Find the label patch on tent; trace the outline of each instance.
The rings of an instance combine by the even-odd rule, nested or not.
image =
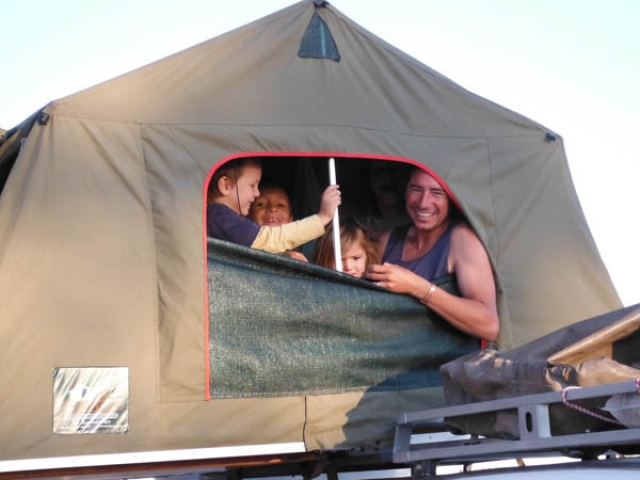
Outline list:
[[[128,432],[129,380],[127,367],[83,367],[79,368],[53,368],[53,432],[59,434],[124,433]]]

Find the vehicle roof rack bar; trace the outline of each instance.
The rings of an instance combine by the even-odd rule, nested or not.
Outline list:
[[[550,427],[548,405],[563,402],[563,391],[545,393],[529,395],[401,414],[397,422],[395,440],[393,448],[393,462],[400,464],[410,464],[429,460],[450,462],[454,460],[462,462],[492,460],[507,458],[513,458],[514,454],[544,452],[555,453],[588,447],[607,446],[640,445],[640,428],[627,428],[622,426],[614,430],[566,434],[553,436]],[[519,439],[499,439],[471,436],[450,435],[451,440],[435,441],[412,444],[412,435],[416,434],[426,427],[431,430],[445,418],[510,410],[518,410]],[[638,392],[636,382],[632,381],[566,390],[564,394],[565,401],[572,401],[606,397],[613,395]]]

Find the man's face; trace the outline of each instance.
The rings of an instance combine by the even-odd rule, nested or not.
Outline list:
[[[449,202],[447,194],[437,181],[433,177],[421,170],[416,170],[411,176],[406,191],[406,209],[414,224],[416,229],[428,231],[433,229],[441,225],[448,219],[449,211]]]
[[[262,190],[261,194],[253,203],[250,210],[249,217],[255,222],[262,226],[278,226],[293,221],[289,199],[288,196],[284,190],[279,188],[267,188]]]
[[[238,205],[236,212],[243,216],[248,216],[251,205],[260,194],[258,187],[261,178],[262,170],[261,166],[257,163],[249,162],[241,167],[238,172],[238,178],[231,193],[230,203]],[[236,202],[233,201],[233,197],[236,197]]]

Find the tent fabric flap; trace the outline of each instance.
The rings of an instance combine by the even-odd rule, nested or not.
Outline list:
[[[440,386],[441,382],[438,370],[443,363],[479,348],[479,341],[456,329],[411,297],[388,292],[371,284],[328,269],[217,240],[209,239],[208,247],[210,396],[214,398],[233,398],[333,394],[354,391],[393,391]],[[448,275],[437,282],[443,289],[455,293],[455,281]]]

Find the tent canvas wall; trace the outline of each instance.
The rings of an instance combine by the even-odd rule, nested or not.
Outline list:
[[[498,283],[501,343],[506,348],[525,343],[558,327],[620,307],[620,302],[594,244],[571,181],[561,137],[530,120],[471,93],[368,32],[324,2],[302,1],[260,20],[112,80],[49,104],[24,128],[9,130],[0,149],[0,169],[8,173],[0,199],[0,335],[3,394],[0,404],[0,459],[304,441],[307,449],[344,447],[348,429],[357,433],[352,444],[369,444],[394,427],[396,411],[427,408],[429,400],[421,389],[363,397],[363,392],[283,397],[206,400],[206,242],[203,217],[208,178],[218,164],[237,155],[349,156],[402,160],[426,166],[446,182],[489,252]],[[128,374],[128,430],[126,434],[62,435],[52,429],[52,373],[68,367],[126,367]],[[347,415],[358,403],[362,417],[354,420]]]

